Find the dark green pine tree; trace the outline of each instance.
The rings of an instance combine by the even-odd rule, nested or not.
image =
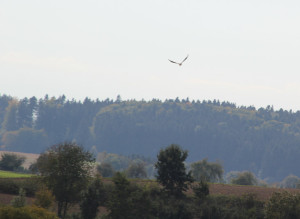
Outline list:
[[[163,185],[166,192],[167,192],[171,195],[178,197],[182,196],[184,191],[186,191],[188,187],[188,183],[194,182],[190,172],[186,174],[186,169],[184,163],[188,155],[188,152],[181,149],[179,145],[173,144],[164,149],[161,149],[157,157],[158,159],[157,163],[154,165],[157,170],[157,175],[156,177],[159,183]]]

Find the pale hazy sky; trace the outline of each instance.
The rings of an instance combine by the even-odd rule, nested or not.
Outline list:
[[[108,98],[115,99],[119,93],[123,99],[150,100],[155,97],[163,100],[177,97],[203,100],[214,99],[233,102],[239,105],[262,107],[272,105],[277,108],[300,110],[300,1],[296,0],[178,0],[55,0],[48,1],[35,0],[0,0],[0,94],[5,94],[20,98],[35,96],[39,98],[46,94],[57,97],[64,94],[69,98],[82,99],[86,97],[104,99]],[[168,59],[181,61],[188,53],[189,57],[182,67],[169,63]]]

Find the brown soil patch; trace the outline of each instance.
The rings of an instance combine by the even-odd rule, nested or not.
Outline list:
[[[27,153],[16,152],[6,151],[0,151],[0,159],[2,155],[3,154],[7,153],[12,154],[14,154],[18,156],[24,156],[26,159],[23,165],[22,166],[26,169],[28,169],[30,165],[36,161],[39,156],[39,154]]]
[[[271,188],[266,187],[250,186],[233,185],[221,184],[210,184],[210,194],[215,195],[224,195],[241,196],[247,194],[254,194],[259,200],[264,201],[268,200],[272,195],[275,192],[280,192],[287,191],[293,193],[293,194],[300,193],[300,189],[291,189]]]
[[[254,194],[258,200],[265,201],[266,201],[271,197],[274,192],[280,192],[287,191],[293,194],[300,193],[300,189],[292,189],[272,188],[268,187],[250,186],[237,185],[223,184],[216,184],[210,183],[209,186],[210,194],[213,195],[239,196],[238,197],[249,194]],[[131,180],[132,183],[137,183],[141,185],[150,184],[152,183],[158,185],[158,183],[154,180],[155,181],[145,180]],[[112,183],[112,180],[107,178],[102,178],[103,182],[108,184]],[[193,191],[190,188],[186,193],[192,195]]]
[[[17,195],[6,194],[0,193],[0,205],[10,205],[11,202],[13,198],[17,196]],[[33,202],[34,198],[30,197],[26,197],[26,204],[31,205]]]

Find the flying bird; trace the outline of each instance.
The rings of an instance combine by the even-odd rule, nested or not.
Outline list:
[[[187,56],[183,61],[179,63],[171,60],[169,58],[168,60],[172,63],[178,64],[180,67],[182,65],[185,60],[186,62],[186,58],[187,59],[189,55],[187,55]]]

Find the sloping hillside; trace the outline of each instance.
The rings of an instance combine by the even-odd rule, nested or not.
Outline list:
[[[58,98],[46,96],[38,101],[35,97],[19,100],[3,95],[0,99],[0,145],[3,150],[37,153],[43,152],[48,146],[65,141],[76,141],[90,150],[94,145],[95,152],[105,152],[127,155],[138,154],[148,157],[155,158],[160,149],[174,143],[178,144],[189,151],[188,161],[192,162],[206,158],[211,161],[220,160],[226,172],[234,170],[240,171],[249,170],[255,173],[258,177],[272,181],[280,181],[285,177],[291,174],[300,176],[300,126],[300,112],[281,110],[276,111],[271,107],[257,109],[251,106],[245,107],[226,102],[210,101],[171,100],[137,101],[133,100],[123,101],[119,99],[115,101],[107,99],[102,101],[98,100],[94,101],[87,98],[82,102],[73,100],[68,100],[63,96]]]
[[[22,166],[27,169],[28,169],[30,165],[36,161],[39,156],[39,154],[27,153],[18,152],[4,151],[0,151],[0,159],[2,155],[2,154],[6,153],[15,154],[18,156],[22,156],[26,158],[26,159],[23,165]]]

